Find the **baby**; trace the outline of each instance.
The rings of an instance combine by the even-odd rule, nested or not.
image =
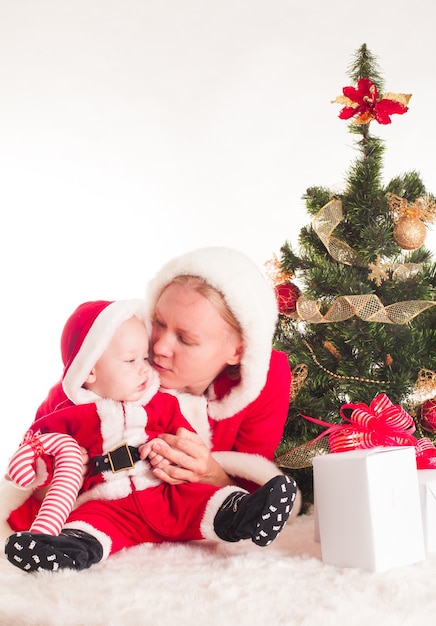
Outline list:
[[[24,438],[24,447],[11,459],[11,476],[26,483],[35,476],[35,457],[55,456],[54,470],[47,498],[51,498],[51,506],[44,510],[44,502],[34,528],[18,530],[7,539],[5,551],[9,561],[25,571],[87,568],[119,550],[146,542],[186,541],[206,538],[233,542],[248,538],[261,547],[267,545],[282,531],[292,509],[297,489],[294,480],[280,473],[253,493],[232,485],[220,488],[209,484],[168,484],[156,478],[147,459],[153,448],[153,439],[163,433],[179,433],[193,429],[181,414],[177,400],[171,394],[159,392],[159,378],[149,361],[149,341],[144,312],[144,302],[136,300],[88,302],[80,305],[69,318],[62,333],[61,348],[64,366],[63,387],[69,401],[55,411],[36,420]],[[69,511],[80,486],[82,462],[78,446],[86,449],[90,462],[75,507]],[[66,506],[59,507],[63,489],[67,493]],[[58,459],[66,444],[68,449],[59,468]],[[40,532],[45,528],[53,528],[53,532]]]

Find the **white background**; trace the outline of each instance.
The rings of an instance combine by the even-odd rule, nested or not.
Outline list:
[[[2,287],[0,341],[2,363],[1,390],[3,400],[0,454],[6,461],[51,385],[60,377],[59,339],[64,320],[82,300],[143,297],[146,282],[167,258],[194,247],[219,244],[241,248],[262,267],[287,239],[296,244],[299,229],[309,221],[302,198],[306,188],[319,184],[339,191],[356,154],[346,123],[338,119],[339,105],[330,103],[350,81],[347,70],[362,42],[377,56],[387,91],[413,93],[408,114],[394,117],[390,127],[371,126],[371,131],[386,140],[384,181],[411,170],[419,170],[429,191],[436,193],[435,66],[434,5],[431,0],[346,2],[335,0],[0,0],[0,139],[1,275]],[[435,226],[425,244],[436,250]]]

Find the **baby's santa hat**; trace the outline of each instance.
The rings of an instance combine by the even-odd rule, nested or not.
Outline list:
[[[151,314],[162,291],[178,275],[188,275],[199,276],[222,294],[227,304],[242,328],[244,347],[244,351],[241,363],[241,383],[233,388],[230,394],[220,401],[214,400],[209,393],[209,413],[213,418],[218,419],[234,415],[257,397],[265,384],[270,362],[272,343],[278,316],[278,307],[274,290],[255,263],[241,252],[227,247],[205,247],[184,254],[173,259],[163,266],[148,286],[146,301]]]
[[[61,338],[61,352],[64,368],[62,386],[67,397],[76,404],[80,404],[91,401],[89,394],[82,386],[95,364],[108,346],[115,332],[122,323],[135,316],[146,324],[148,332],[145,311],[145,301],[138,299],[107,301],[92,301],[83,303],[74,311],[65,324]]]

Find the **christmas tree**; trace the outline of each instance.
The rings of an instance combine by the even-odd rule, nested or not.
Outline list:
[[[333,193],[326,187],[310,187],[304,196],[311,223],[300,231],[296,250],[286,241],[275,264],[275,280],[281,313],[276,338],[276,347],[287,352],[294,376],[290,410],[282,442],[277,452],[277,464],[291,470],[300,485],[306,503],[312,500],[311,458],[316,454],[329,452],[328,437],[312,442],[326,428],[302,416],[311,417],[330,424],[345,424],[339,408],[348,403],[370,404],[379,394],[385,394],[393,404],[402,406],[413,421],[415,436],[434,440],[436,429],[436,269],[431,253],[424,245],[427,227],[436,217],[434,197],[427,192],[418,172],[414,171],[400,175],[384,185],[382,177],[382,163],[385,150],[384,141],[371,133],[373,126],[391,124],[392,116],[407,113],[410,94],[384,93],[384,87],[376,59],[364,43],[357,51],[349,70],[352,85],[343,88],[343,94],[332,102],[342,106],[338,117],[347,121],[358,151],[358,157],[347,172],[343,193]]]

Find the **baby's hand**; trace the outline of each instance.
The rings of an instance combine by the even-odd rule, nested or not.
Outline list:
[[[143,460],[148,459],[146,460],[150,460],[150,454],[152,454],[152,447],[153,441],[147,441],[146,443],[141,445],[138,449],[139,449],[140,457]]]
[[[151,464],[153,469],[157,467],[162,468],[168,465],[169,461],[161,453],[164,447],[170,447],[166,443],[159,439],[154,439],[147,442],[139,447],[140,455],[140,459],[147,459]]]

